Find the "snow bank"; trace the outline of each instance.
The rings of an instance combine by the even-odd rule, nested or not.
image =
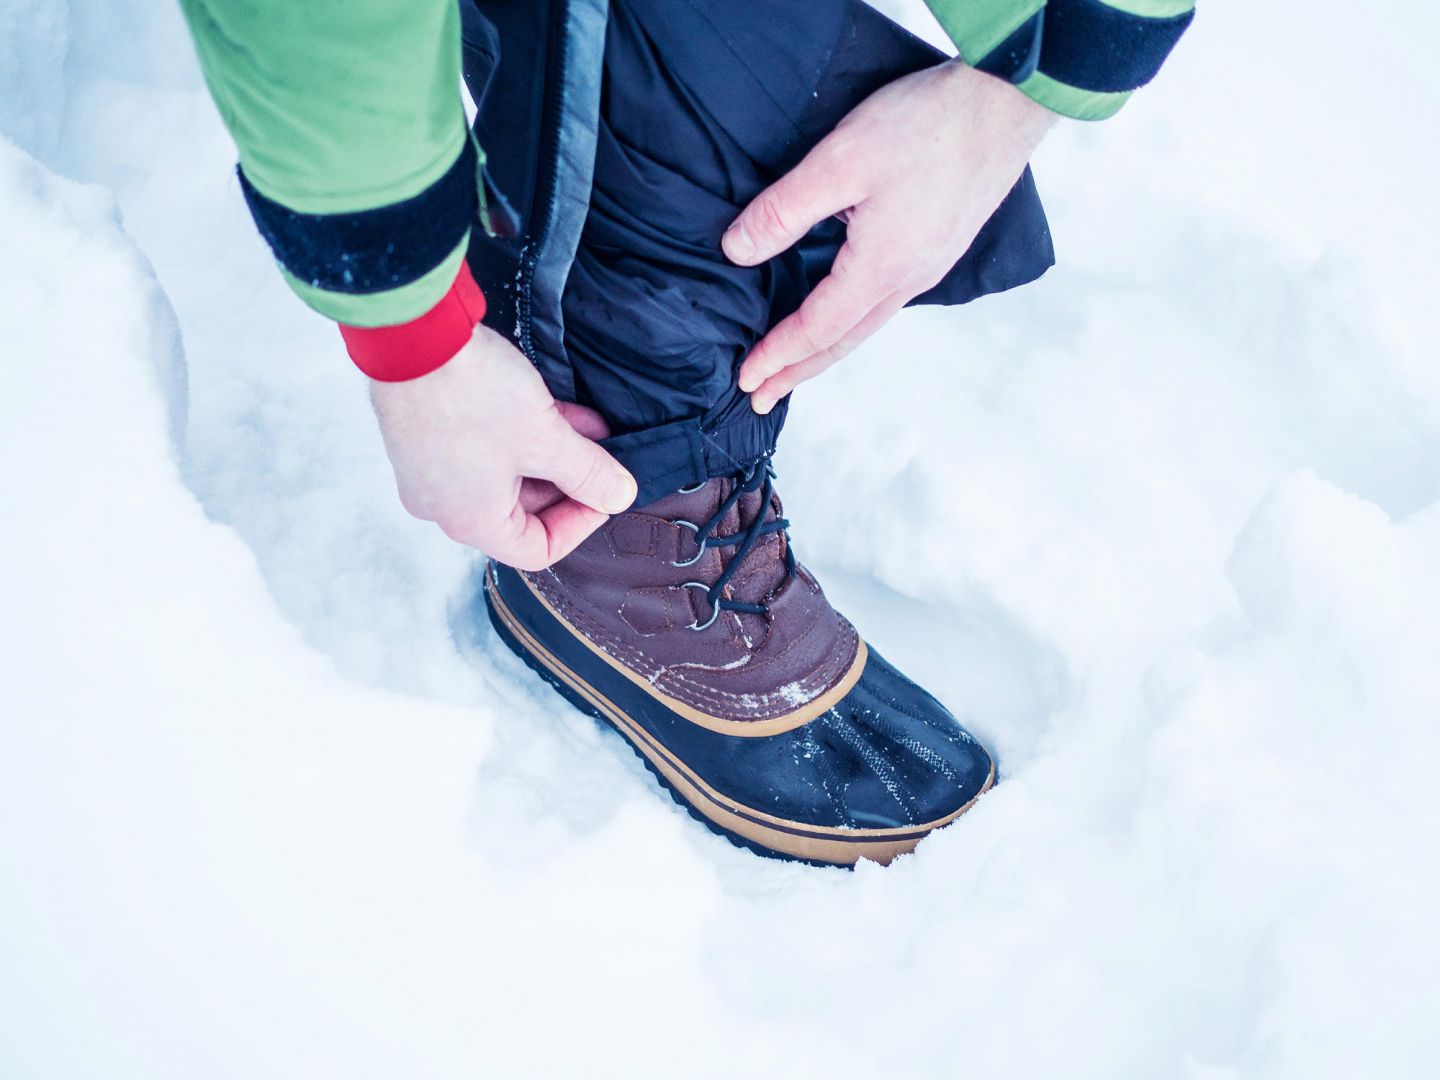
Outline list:
[[[701,831],[659,795],[619,741],[565,708],[461,614],[475,584],[466,554],[400,512],[360,386],[329,328],[290,300],[247,221],[229,169],[232,152],[202,92],[175,9],[0,0],[0,253],[0,598],[0,1074],[28,1078],[601,1076],[1430,1077],[1438,1065],[1437,805],[1430,784],[1440,709],[1440,376],[1422,270],[1437,236],[1427,190],[1435,150],[1407,129],[1435,93],[1420,77],[1436,13],[1415,3],[1383,81],[1348,81],[1341,101],[1326,57],[1347,54],[1338,2],[1287,12],[1207,10],[1160,83],[1111,124],[1060,129],[1037,165],[1062,261],[1037,287],[957,312],[914,312],[799,397],[780,475],[801,552],[876,644],[964,713],[1001,755],[1004,781],[967,818],[888,870],[822,871],[760,861]],[[1244,73],[1282,36],[1287,71],[1214,81],[1222,52]],[[1345,136],[1334,151],[1320,109],[1326,101]]]
[[[45,0],[8,0],[0,6],[0,132],[36,153],[54,153],[63,116],[64,86],[62,69],[68,35],[69,13],[65,5]]]

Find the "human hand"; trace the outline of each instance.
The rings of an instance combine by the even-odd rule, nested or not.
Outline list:
[[[402,503],[413,516],[437,523],[447,536],[521,570],[540,570],[564,557],[613,514],[626,510],[636,497],[635,479],[595,441],[609,434],[604,420],[591,409],[554,401],[533,365],[504,337],[479,325],[468,343],[445,365],[421,378],[398,383],[372,382],[372,400]]]
[[[776,325],[751,351],[738,373],[740,390],[751,394],[752,408],[763,415],[798,384],[822,372],[876,331],[910,300],[937,284],[970,246],[978,232],[1015,183],[1055,115],[1005,82],[955,60],[899,78],[864,100],[792,170],[756,197],[727,230],[721,243],[728,258],[741,265],[758,265],[788,248],[824,219],[835,214],[847,222],[847,237],[831,269],[797,311]]]

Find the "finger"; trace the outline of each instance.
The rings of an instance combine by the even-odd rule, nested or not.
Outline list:
[[[608,424],[600,413],[592,408],[574,403],[557,401],[555,407],[575,431],[586,438],[597,441],[608,437],[610,433]]]
[[[521,570],[536,571],[546,569],[570,553],[587,537],[608,520],[608,515],[568,498],[536,513],[527,513],[517,504],[506,524],[504,534],[482,548],[490,555],[505,564]]]
[[[587,537],[608,520],[609,515],[564,497],[560,501],[537,512],[529,512],[517,501],[501,521],[442,522],[440,528],[450,539],[477,549],[506,565],[523,570],[536,571],[545,569],[571,552]]]
[[[572,499],[566,499],[542,511],[537,515],[543,525],[547,535],[547,566],[562,559],[607,521],[609,516]]]
[[[522,481],[519,498],[520,504],[528,513],[537,513],[563,500],[566,496],[550,481],[526,478]]]
[[[864,197],[852,156],[839,151],[840,143],[827,136],[798,165],[753,199],[722,236],[722,250],[732,262],[744,266],[757,265],[789,248],[819,222],[854,205]]]
[[[911,298],[902,290],[891,294],[878,304],[834,345],[783,369],[763,382],[751,395],[751,407],[757,414],[764,415],[770,412],[777,402],[801,383],[819,374],[845,356],[878,330],[904,306]]]
[[[621,513],[633,503],[637,493],[636,482],[629,472],[602,447],[578,433],[557,419],[557,423],[545,433],[544,444],[527,464],[526,475],[553,482],[559,489],[577,501],[607,514]]]
[[[741,390],[748,393],[788,366],[824,351],[837,343],[875,307],[876,299],[873,289],[863,275],[832,272],[821,281],[797,310],[778,324],[753,348],[740,368],[738,382]]]

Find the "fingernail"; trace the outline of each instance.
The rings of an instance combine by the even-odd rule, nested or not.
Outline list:
[[[637,487],[636,482],[631,474],[622,470],[617,472],[610,483],[603,509],[606,513],[615,514],[623,512],[633,504],[637,496]]]
[[[755,245],[742,221],[737,220],[729,228],[722,237],[722,247],[726,255],[733,261],[739,263],[744,263],[753,258],[755,251]]]

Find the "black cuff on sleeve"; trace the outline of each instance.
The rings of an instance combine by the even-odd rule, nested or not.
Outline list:
[[[1049,0],[1043,11],[1044,23],[1038,68],[1044,75],[1081,90],[1104,93],[1130,91],[1150,81],[1194,17],[1194,9],[1171,17],[1155,18],[1132,14],[1110,6],[1101,0]]]
[[[237,167],[243,195],[261,234],[287,272],[313,286],[337,293],[364,294],[386,291],[411,283],[436,267],[456,248],[475,219],[478,206],[475,147],[468,137],[459,156],[447,172],[422,192],[408,199],[366,211],[335,214],[301,214],[261,194]]]

